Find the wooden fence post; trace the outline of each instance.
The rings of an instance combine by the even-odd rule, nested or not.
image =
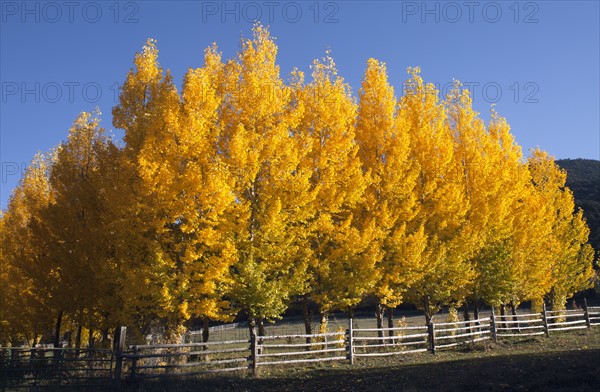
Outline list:
[[[115,350],[116,351],[115,356],[115,371],[114,378],[116,382],[120,382],[121,378],[123,357],[123,353],[125,350],[125,344],[127,327],[121,326],[117,331],[118,336],[116,337],[117,339]]]
[[[584,298],[583,306],[586,323],[587,327],[590,328],[591,326],[591,322],[588,309],[587,300],[588,299]]]
[[[543,302],[542,311],[543,309],[542,315],[544,326],[545,333],[548,338],[549,336],[549,328],[547,316],[547,311],[545,302]]]
[[[258,347],[258,343],[256,327],[254,325],[251,329],[250,343],[251,353],[251,366],[252,374],[257,377],[258,371],[258,359],[259,361],[258,352],[259,348]]]
[[[138,348],[136,344],[134,347],[133,345],[133,354],[132,361],[131,372],[130,377],[132,381],[135,379],[135,375],[137,367],[137,360]]]
[[[351,316],[349,319],[348,340],[348,344],[349,358],[350,364],[354,365],[354,354],[353,349],[354,351],[353,344],[353,320]]]
[[[18,367],[18,361],[15,359],[17,354],[17,349],[13,347],[12,346],[9,350],[9,368],[16,367]]]
[[[430,350],[431,350],[432,354],[435,354],[435,330],[434,323],[432,322],[430,322],[427,327],[428,329],[428,334]]]
[[[497,328],[495,316],[494,306],[492,306],[491,309],[490,325],[491,329],[491,334],[494,341],[495,342],[497,342]]]
[[[34,365],[35,367],[35,360],[37,355],[36,352],[36,348],[34,347],[32,347],[30,351],[29,363],[29,367],[32,368]]]

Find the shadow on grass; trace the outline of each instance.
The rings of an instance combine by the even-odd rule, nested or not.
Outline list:
[[[381,368],[366,368],[362,367],[338,369],[309,370],[292,375],[269,378],[211,378],[146,382],[130,389],[140,391],[307,391],[313,392],[325,391],[462,391],[600,391],[600,350],[571,351],[497,356],[421,364],[407,364]]]

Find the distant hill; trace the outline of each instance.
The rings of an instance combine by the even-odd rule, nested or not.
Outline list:
[[[567,186],[573,191],[576,205],[584,210],[584,215],[591,230],[590,237],[590,242],[596,251],[600,251],[600,161],[587,159],[566,159],[555,161],[559,166],[566,170],[567,174]]]

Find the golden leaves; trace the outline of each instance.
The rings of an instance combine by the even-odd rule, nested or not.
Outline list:
[[[386,65],[369,58],[357,101],[329,54],[312,64],[312,79],[306,83],[303,72],[294,69],[289,84],[284,83],[276,59],[278,48],[266,27],[256,25],[251,39],[244,39],[237,57],[224,62],[215,44],[205,50],[203,66],[186,72],[180,92],[159,63],[156,43],[150,39],[134,60],[113,113],[113,126],[125,130],[125,148],[118,149],[100,128],[99,114],[82,114],[70,129],[68,140],[51,154],[34,158],[1,219],[3,262],[7,260],[10,285],[2,288],[2,298],[14,298],[10,309],[27,308],[27,328],[33,331],[40,315],[61,311],[95,329],[119,323],[147,323],[156,318],[173,327],[194,316],[226,320],[241,309],[254,318],[277,319],[296,295],[310,297],[324,311],[354,308],[365,296],[374,295],[382,305],[393,307],[408,299],[431,315],[443,305],[456,305],[470,296],[494,304],[551,296],[562,299],[590,284],[592,251],[586,243],[589,231],[580,213],[574,213],[573,195],[565,186],[565,175],[544,151],[535,150],[526,164],[507,122],[493,110],[488,126],[473,109],[471,97],[459,84],[442,100],[434,85],[423,82],[419,67],[411,68],[399,100],[388,80]],[[6,320],[3,312],[0,323],[18,325],[19,319]]]

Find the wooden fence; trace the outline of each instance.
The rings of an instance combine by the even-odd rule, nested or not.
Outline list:
[[[116,359],[113,350],[64,348],[56,348],[37,347],[33,348],[0,348],[0,390],[18,388],[42,387],[46,385],[59,386],[66,385],[81,384],[91,388],[109,385],[113,378]]]
[[[515,337],[522,337],[548,334],[548,322],[546,318],[546,312],[541,313],[536,313],[500,316],[496,318],[496,338]]]
[[[588,307],[585,299],[583,309],[573,309],[567,310],[547,311],[545,304],[541,313],[520,314],[514,315],[507,315],[496,317],[495,326],[497,338],[512,337],[520,337],[540,335],[550,336],[551,332],[572,330],[589,328],[595,325],[600,325],[600,307]],[[494,315],[492,311],[492,319]]]
[[[348,328],[344,331],[308,335],[302,334],[259,336],[254,331],[248,339],[242,339],[201,343],[146,345],[125,346],[126,328],[122,326],[115,350],[60,348],[0,348],[0,389],[61,384],[84,383],[86,387],[96,385],[115,385],[109,383],[133,382],[149,378],[178,377],[227,372],[257,373],[259,368],[318,362],[348,361],[353,365],[357,358],[403,355],[449,349],[461,345],[470,344],[486,340],[515,339],[540,335],[549,336],[557,332],[588,328],[600,325],[600,307],[590,307],[584,302],[583,309],[549,311],[544,307],[542,313],[533,313],[497,316],[492,309],[490,316],[472,320],[390,328],[355,328],[353,320],[349,319]]]
[[[324,333],[308,335],[299,335],[262,336],[254,337],[256,344],[251,359],[254,359],[253,367],[278,365],[287,364],[347,360],[346,336],[346,332],[332,332],[330,333]]]
[[[124,362],[122,374],[116,376],[127,379],[152,378],[175,376],[187,376],[219,372],[229,372],[249,369],[249,340],[235,340],[231,341],[197,343],[150,345],[131,345],[130,350],[123,352],[121,356]]]
[[[350,321],[348,332],[348,349],[350,362],[354,364],[354,358],[361,357],[402,355],[419,352],[424,352],[428,350],[428,338],[429,334],[427,326],[411,326],[379,329],[375,328],[365,328],[361,329],[353,328],[353,320]]]
[[[443,349],[465,344],[477,342],[490,339],[494,333],[493,328],[493,316],[490,318],[482,318],[475,320],[457,322],[439,323],[432,323],[429,329],[430,349],[434,354],[437,349]]]
[[[301,334],[262,336],[252,333],[249,340],[239,340],[220,342],[173,345],[133,346],[131,350],[122,356],[130,362],[126,367],[124,378],[131,379],[153,377],[184,376],[214,372],[249,371],[256,374],[258,368],[317,362],[346,361],[355,362],[356,358],[401,355],[442,350],[492,339],[518,338],[542,335],[550,336],[554,332],[587,328],[600,324],[600,307],[588,307],[584,305],[584,310],[547,311],[544,306],[542,313],[534,313],[496,316],[493,309],[489,317],[483,317],[475,320],[435,323],[429,325],[409,326],[390,328],[356,328],[351,318],[346,331],[307,335]]]

